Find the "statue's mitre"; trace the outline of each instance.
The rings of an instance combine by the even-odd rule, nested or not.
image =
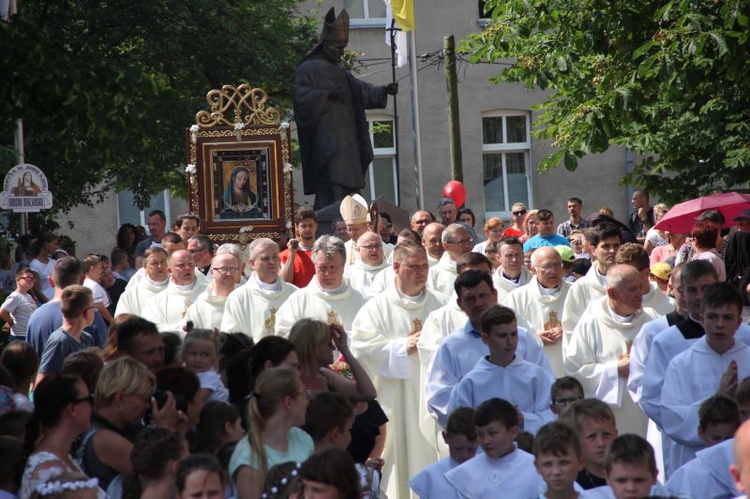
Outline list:
[[[349,33],[349,16],[346,9],[342,9],[338,17],[335,16],[335,12],[333,7],[331,7],[325,16],[323,27],[321,32],[320,41],[334,41],[348,43]]]
[[[340,213],[344,221],[348,225],[354,225],[366,223],[368,214],[368,205],[364,198],[360,194],[347,195],[341,202],[340,207]]]

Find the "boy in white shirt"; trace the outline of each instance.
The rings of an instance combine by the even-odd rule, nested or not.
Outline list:
[[[554,420],[555,416],[550,409],[552,377],[538,366],[522,359],[515,353],[518,343],[518,329],[515,313],[510,308],[499,305],[493,305],[481,317],[481,339],[488,347],[490,352],[489,356],[482,358],[452,391],[449,407],[453,410],[458,407],[476,407],[484,401],[494,397],[501,398],[513,404],[520,413],[519,428],[534,434],[543,425]]]
[[[109,296],[106,291],[99,283],[103,270],[103,263],[99,256],[91,254],[86,257],[82,263],[83,270],[85,277],[83,285],[91,290],[94,301],[94,305],[109,325],[114,319],[108,309],[110,302]]]
[[[703,295],[701,307],[701,321],[706,335],[672,360],[667,368],[662,392],[661,409],[663,429],[675,443],[669,465],[675,470],[695,457],[695,452],[706,447],[699,434],[699,407],[704,400],[715,394],[723,394],[733,399],[740,380],[750,375],[750,347],[739,341],[735,341],[735,333],[741,323],[742,299],[736,289],[729,283],[716,283],[707,287]]]
[[[462,498],[480,499],[501,497],[511,497],[515,499],[536,499],[543,481],[534,468],[534,456],[516,448],[515,440],[519,432],[519,419],[517,409],[509,402],[495,397],[482,403],[476,408],[474,418],[478,440],[483,452],[446,473],[445,478]]]
[[[465,407],[459,407],[452,412],[448,419],[446,431],[441,432],[449,451],[449,456],[426,467],[409,481],[409,487],[421,498],[429,499],[434,498],[447,499],[456,495],[456,491],[445,478],[445,473],[475,456],[477,447],[477,435],[473,420],[475,410]]]
[[[0,307],[0,318],[10,325],[12,338],[19,340],[25,340],[28,322],[31,315],[37,307],[36,303],[29,293],[35,283],[36,279],[33,272],[28,267],[17,271],[15,276],[16,286],[15,290],[8,296]]]

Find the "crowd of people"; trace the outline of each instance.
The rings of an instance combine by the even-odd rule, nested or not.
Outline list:
[[[397,232],[388,213],[375,214],[358,194],[341,201],[341,216],[322,237],[316,213],[306,206],[295,210],[294,235],[283,247],[263,237],[246,246],[212,243],[194,214],[181,215],[168,230],[166,217],[158,209],[148,215],[148,237],[133,225],[122,225],[111,254],[76,257],[73,242],[46,232],[4,254],[3,271],[12,274],[0,312],[5,324],[0,366],[0,497],[67,497],[407,498],[575,498],[672,496],[685,498],[734,497],[750,490],[750,368],[750,327],[741,321],[750,279],[750,210],[729,222],[715,209],[700,214],[690,234],[663,233],[653,227],[669,208],[650,204],[647,192],[633,193],[633,215],[620,222],[606,206],[584,219],[581,198],[567,199],[568,219],[557,224],[551,209],[530,210],[522,203],[513,204],[509,222],[491,216],[475,231],[476,214],[443,198],[435,211],[416,210],[409,226]]]

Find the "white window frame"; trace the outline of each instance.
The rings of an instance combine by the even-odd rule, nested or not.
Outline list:
[[[394,204],[400,204],[400,191],[398,181],[398,175],[396,161],[396,140],[397,142],[394,117],[385,115],[367,115],[368,131],[373,149],[373,154],[374,158],[391,158],[394,192]],[[391,123],[393,139],[393,146],[384,148],[376,148],[374,139],[373,124],[378,121],[386,121]],[[373,202],[378,197],[379,193],[375,192],[375,184],[374,167],[371,162],[367,171],[370,190],[370,197]]]
[[[503,193],[507,210],[497,211],[485,211],[485,218],[499,217],[505,220],[510,220],[512,203],[516,202],[509,199],[508,188],[506,153],[514,153],[521,152],[525,153],[526,166],[525,170],[526,185],[528,200],[527,205],[530,210],[534,206],[531,143],[531,111],[519,110],[498,110],[481,113],[481,119],[503,117],[502,137],[503,143],[484,144],[484,130],[482,122],[482,155],[489,153],[502,153]],[[526,117],[526,142],[507,143],[507,118],[521,116]],[[484,178],[484,169],[481,174]]]
[[[385,27],[386,17],[370,17],[369,10],[370,12],[370,4],[376,2],[382,4],[384,0],[353,0],[355,1],[359,1],[363,2],[364,18],[350,18],[350,27],[354,28],[361,27]]]
[[[171,197],[169,189],[164,189],[161,194],[163,196],[164,206],[164,210],[167,222],[167,227],[170,227],[172,218],[171,213],[171,207],[170,205]],[[139,215],[139,225],[146,227],[146,230],[149,234],[147,222],[148,214],[152,209],[140,210]],[[127,222],[121,220],[119,197],[120,193],[117,193],[118,198],[116,203],[117,213],[118,227]]]

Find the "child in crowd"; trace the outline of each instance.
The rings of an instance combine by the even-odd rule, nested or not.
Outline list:
[[[699,422],[698,435],[707,448],[732,438],[740,424],[740,419],[739,410],[736,402],[732,399],[724,395],[715,395],[704,400],[699,409]]]
[[[112,323],[113,317],[108,308],[111,304],[110,299],[106,291],[99,283],[103,272],[103,263],[99,256],[91,254],[84,258],[82,265],[85,276],[83,285],[91,290],[93,295],[94,305],[108,324]]]
[[[33,298],[29,293],[33,287],[36,279],[32,271],[26,267],[17,271],[15,275],[16,286],[14,291],[10,293],[0,307],[0,318],[10,325],[11,337],[17,340],[25,340],[28,321],[32,313],[36,310],[37,306]]]
[[[653,448],[644,438],[633,434],[627,434],[617,437],[608,447],[605,462],[605,467],[608,486],[586,492],[585,498],[609,498],[622,499],[645,498],[653,496],[666,496],[670,495],[662,487],[657,485],[657,470]]]
[[[303,428],[314,441],[314,452],[320,452],[330,448],[334,448],[346,451],[352,439],[350,429],[354,423],[355,416],[352,404],[341,394],[334,392],[321,392],[313,396],[307,408],[305,424]],[[367,497],[377,498],[379,494],[379,476],[372,468],[355,464],[360,477],[360,485],[363,492],[368,493]]]
[[[343,450],[335,448],[334,447],[313,455],[303,463],[300,472],[304,486],[304,498],[325,497],[340,499],[360,499],[368,496],[363,496],[358,483],[358,477],[351,456]]]
[[[557,379],[551,386],[551,402],[550,409],[556,416],[560,416],[563,410],[569,405],[584,399],[584,392],[581,383],[576,379],[570,376],[566,376]]]
[[[735,396],[735,400],[738,406],[741,423],[749,419],[750,419],[750,377],[743,379],[739,384]]]
[[[303,485],[302,480],[299,474],[302,463],[289,461],[291,462],[280,463],[269,469],[265,480],[261,499],[303,499]]]
[[[578,437],[572,427],[564,423],[557,421],[545,425],[540,429],[536,436],[533,449],[536,469],[545,482],[547,489],[540,497],[540,499],[576,499],[580,496],[576,489],[576,477],[583,467],[583,459],[581,455],[581,449]]]
[[[446,480],[443,474],[475,456],[477,447],[477,436],[473,420],[475,410],[465,407],[459,407],[449,415],[446,431],[442,431],[442,437],[449,450],[449,456],[426,467],[409,481],[409,487],[421,498],[429,499],[435,497],[448,498],[456,494],[453,488]]]
[[[243,438],[244,432],[238,408],[233,404],[213,400],[206,403],[201,410],[200,417],[191,441],[191,452],[216,455],[220,447],[228,442],[235,442]]]
[[[533,465],[534,459],[532,455],[516,448],[514,441],[519,431],[519,419],[518,410],[509,402],[495,397],[482,403],[476,408],[474,418],[478,441],[484,453],[478,455],[447,472],[445,478],[455,490],[459,497],[468,498],[493,497],[511,497],[515,499],[534,499],[538,497],[539,488],[542,482]]]
[[[665,466],[669,469],[676,469],[694,458],[696,452],[705,446],[698,433],[699,423],[698,407],[702,401],[715,394],[723,394],[734,398],[739,380],[750,375],[750,348],[742,342],[735,340],[735,333],[742,321],[742,299],[735,287],[728,283],[721,282],[710,285],[705,289],[701,303],[701,322],[705,330],[705,336],[696,341],[690,348],[673,358],[666,369],[661,401],[662,428],[674,442],[669,456],[665,456]]]
[[[28,396],[39,366],[39,359],[37,354],[33,347],[28,343],[24,341],[15,341],[7,345],[0,356],[0,366],[5,367],[14,379],[13,394],[13,398],[16,404],[16,409],[33,412],[34,406]]]
[[[516,316],[512,309],[499,305],[493,305],[481,317],[481,339],[489,347],[490,355],[481,359],[477,364],[453,389],[449,404],[451,411],[459,407],[476,407],[487,399],[497,397],[508,401],[517,407],[520,413],[519,428],[534,434],[543,424],[554,420],[554,415],[550,410],[551,376],[537,365],[522,359],[516,352],[518,341],[518,330]]]
[[[219,353],[219,336],[212,331],[205,329],[192,329],[186,334],[182,348],[181,356],[186,368],[195,373],[200,380],[201,387],[200,391],[203,401],[216,400],[223,402],[229,402],[229,393],[218,373]]]
[[[95,340],[83,329],[92,325],[95,317],[93,300],[91,290],[79,285],[72,285],[65,288],[62,293],[60,306],[63,318],[61,327],[53,332],[45,343],[36,380],[37,385],[44,377],[61,371],[65,358],[74,352],[96,346]]]
[[[617,436],[616,420],[613,412],[609,405],[599,399],[584,399],[569,406],[561,413],[561,420],[572,427],[578,435],[584,466],[577,476],[576,481],[584,490],[591,489],[606,485],[605,466],[605,454],[607,447]]]
[[[218,461],[212,456],[201,454],[188,456],[180,462],[176,475],[176,499],[209,498],[219,498],[224,497],[225,482],[222,469]]]

